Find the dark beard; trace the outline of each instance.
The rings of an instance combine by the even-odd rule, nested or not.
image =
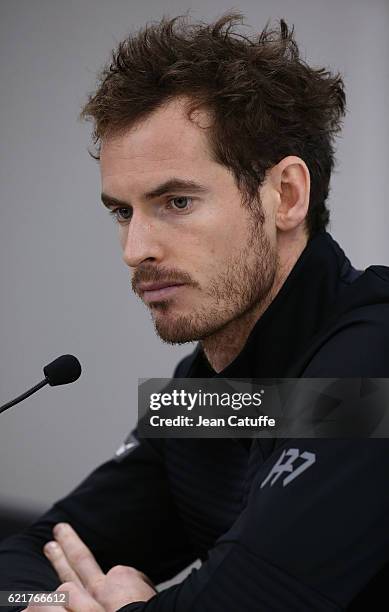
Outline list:
[[[211,304],[184,315],[172,314],[170,318],[168,312],[172,305],[169,301],[153,303],[151,308],[155,311],[156,316],[153,320],[157,335],[165,342],[172,344],[181,344],[201,340],[210,336],[221,330],[233,321],[242,317],[262,303],[269,294],[273,285],[278,263],[276,251],[272,248],[263,228],[263,224],[253,220],[248,242],[238,255],[226,263],[225,269],[212,282],[209,288],[202,290],[204,295],[212,299],[206,301]]]

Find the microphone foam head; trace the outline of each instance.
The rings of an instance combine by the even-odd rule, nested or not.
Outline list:
[[[75,356],[71,355],[62,355],[44,367],[43,370],[46,378],[51,386],[66,384],[73,382],[79,378],[81,374],[81,364]]]

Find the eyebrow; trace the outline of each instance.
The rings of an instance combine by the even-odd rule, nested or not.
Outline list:
[[[185,191],[190,191],[191,193],[204,194],[209,192],[209,189],[202,185],[191,180],[187,180],[176,178],[171,178],[150,191],[143,194],[143,198],[146,200],[151,200],[167,193]],[[131,206],[130,202],[118,199],[103,192],[101,195],[101,202],[108,208],[115,206]]]

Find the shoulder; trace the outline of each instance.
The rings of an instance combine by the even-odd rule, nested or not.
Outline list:
[[[336,322],[315,344],[311,349],[302,376],[307,377],[389,377],[389,303],[379,303],[361,307],[350,313],[343,315]]]

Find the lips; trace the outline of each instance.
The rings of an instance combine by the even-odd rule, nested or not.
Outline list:
[[[171,297],[183,287],[186,285],[183,283],[175,283],[172,281],[169,282],[148,283],[141,283],[138,288],[142,294],[145,301],[149,303],[164,300]]]
[[[154,291],[166,288],[167,287],[180,286],[184,283],[179,283],[172,281],[163,281],[165,282],[145,283],[140,283],[138,286],[138,290],[141,292]]]

